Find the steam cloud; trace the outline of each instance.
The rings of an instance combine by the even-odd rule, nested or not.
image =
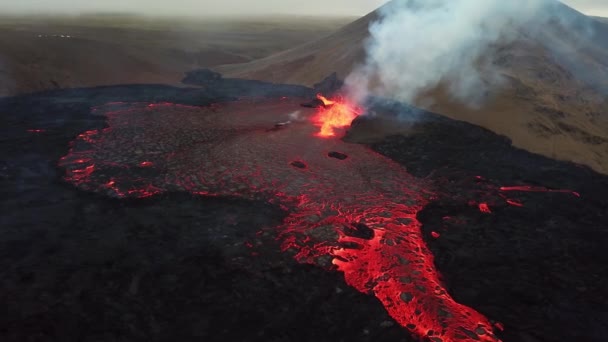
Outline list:
[[[367,56],[366,62],[354,70],[345,80],[346,87],[352,98],[360,103],[371,93],[411,103],[426,91],[441,85],[445,86],[450,96],[462,103],[474,106],[480,103],[484,90],[501,83],[500,73],[491,66],[491,50],[496,43],[506,44],[516,39],[520,28],[525,27],[528,32],[536,32],[548,19],[557,2],[553,0],[394,0],[380,10],[380,18],[370,26],[370,37],[366,44]]]
[[[297,110],[299,111],[295,111],[288,114],[289,121],[294,122],[301,121],[302,119],[301,115],[301,111]]]

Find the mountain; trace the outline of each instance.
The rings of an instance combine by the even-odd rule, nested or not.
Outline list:
[[[518,30],[516,39],[493,46],[492,63],[505,81],[496,89],[479,89],[487,93],[487,99],[481,107],[472,108],[451,99],[442,85],[423,93],[414,105],[456,119],[479,125],[510,138],[514,146],[557,159],[583,164],[603,173],[608,173],[608,99],[608,22],[597,18],[588,17],[560,3],[552,7],[553,14],[563,20],[551,22],[535,33]],[[359,64],[364,62],[366,57],[365,42],[369,35],[369,25],[379,18],[379,12],[375,11],[323,38],[264,58],[245,63],[220,66],[217,70],[229,76],[311,86],[334,71],[343,79]]]

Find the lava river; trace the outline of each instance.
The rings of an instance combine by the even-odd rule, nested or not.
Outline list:
[[[432,253],[425,246],[416,214],[433,195],[423,181],[408,174],[403,167],[361,145],[345,143],[336,137],[317,138],[313,109],[301,110],[293,99],[278,101],[245,100],[209,107],[192,107],[170,104],[111,104],[96,109],[97,114],[107,116],[110,125],[106,129],[84,132],[73,141],[70,151],[59,163],[66,171],[66,179],[81,189],[118,197],[145,197],[169,191],[184,191],[207,196],[233,196],[265,199],[282,206],[289,214],[278,230],[283,249],[295,255],[298,261],[323,265],[322,260],[331,259],[336,268],[343,272],[347,282],[360,291],[376,296],[395,320],[419,337],[432,341],[498,341],[489,320],[473,309],[455,302],[446,291],[434,266]],[[301,121],[293,120],[298,109]],[[291,119],[288,125],[274,125]]]

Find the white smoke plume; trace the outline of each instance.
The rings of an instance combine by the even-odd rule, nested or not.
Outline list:
[[[380,18],[370,26],[370,37],[366,44],[367,58],[365,63],[354,70],[345,80],[346,87],[352,98],[360,103],[371,93],[411,103],[421,94],[440,85],[445,86],[450,96],[459,101],[473,106],[478,104],[485,89],[500,84],[501,80],[500,74],[491,67],[491,58],[487,55],[495,43],[505,44],[517,38],[517,28],[527,26],[533,31],[541,25],[549,10],[556,1],[550,0],[395,0],[380,9]]]
[[[288,114],[289,121],[292,122],[302,121],[304,119],[301,117],[301,113],[298,109],[298,111],[295,111]]]

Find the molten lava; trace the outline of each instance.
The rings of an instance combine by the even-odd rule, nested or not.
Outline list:
[[[261,128],[270,126],[293,108],[288,104],[255,102],[256,112],[251,116],[253,102],[241,101],[215,108],[186,107],[169,104],[134,104],[118,109],[112,105],[101,108],[108,119],[108,128],[84,132],[73,141],[69,153],[58,162],[65,170],[65,179],[81,189],[121,198],[143,198],[173,191],[185,191],[198,195],[264,199],[285,209],[287,216],[276,229],[282,249],[303,263],[310,263],[344,272],[344,280],[362,293],[374,295],[397,322],[417,336],[430,341],[497,342],[491,321],[482,314],[454,300],[446,290],[435,267],[432,253],[426,246],[417,215],[434,195],[425,181],[412,176],[399,164],[358,144],[348,144],[336,139],[311,139],[312,124],[295,125],[287,129],[269,131]],[[357,115],[354,108],[341,100],[325,100],[327,108],[321,109],[316,117],[321,127],[320,136],[332,136],[336,128],[347,126]]]
[[[349,126],[354,119],[359,115],[356,107],[347,101],[343,100],[330,100],[318,93],[317,98],[325,104],[312,119],[315,124],[320,127],[320,131],[316,135],[320,137],[331,137],[336,135],[335,129],[343,128]]]
[[[325,107],[330,106],[336,103],[337,102],[328,99],[322,95],[321,94],[317,94],[317,98],[322,101]]]
[[[480,203],[478,207],[479,207],[480,212],[484,213],[488,213],[488,214],[492,213],[491,209],[490,209],[488,204],[486,203]]]

